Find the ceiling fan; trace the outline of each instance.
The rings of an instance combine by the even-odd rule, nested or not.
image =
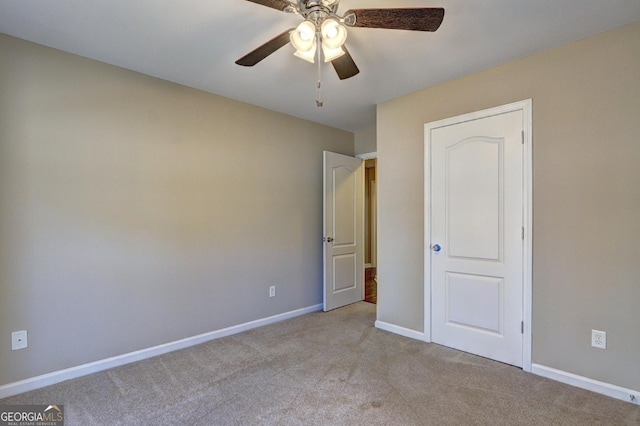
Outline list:
[[[402,8],[352,9],[345,12],[342,17],[336,13],[341,0],[246,0],[251,2],[289,13],[301,15],[305,20],[296,28],[291,28],[278,35],[236,61],[237,65],[248,66],[255,65],[288,43],[292,44],[296,50],[295,56],[313,63],[317,59],[319,64],[323,56],[325,62],[331,62],[339,78],[343,80],[357,75],[359,70],[344,44],[347,37],[347,27],[356,27],[409,30],[414,31],[436,31],[442,22],[444,15],[444,8]]]

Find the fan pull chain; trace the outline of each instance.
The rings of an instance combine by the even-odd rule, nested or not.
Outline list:
[[[316,38],[317,42],[317,96],[316,105],[318,108],[323,107],[323,102],[321,98],[321,43],[319,33]]]

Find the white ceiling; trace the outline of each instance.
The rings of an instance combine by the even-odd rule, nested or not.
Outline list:
[[[252,68],[240,67],[234,61],[281,32],[298,24],[301,17],[242,0],[0,0],[0,32],[157,77],[353,132],[362,131],[374,125],[376,104],[524,56],[640,20],[640,0],[342,0],[338,13],[354,8],[401,7],[444,7],[446,11],[442,27],[435,33],[357,28],[349,29],[347,45],[361,72],[351,79],[340,81],[329,63],[322,70],[324,108],[316,108],[316,67],[293,56],[293,47],[286,46]]]

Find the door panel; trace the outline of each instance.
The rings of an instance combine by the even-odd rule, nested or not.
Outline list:
[[[518,366],[522,366],[523,274],[523,151],[521,139],[523,128],[523,111],[512,111],[504,113],[430,129],[429,145],[431,162],[430,199],[431,213],[430,224],[432,248],[437,244],[441,249],[431,252],[431,334],[434,342]]]
[[[357,264],[358,264],[355,253],[343,255],[333,255],[333,292],[336,293],[347,290],[355,289],[358,283],[357,276]]]
[[[356,215],[357,210],[356,208],[359,183],[354,168],[344,164],[334,164],[331,169],[332,176],[331,187],[333,193],[332,197],[333,211],[332,213],[333,223],[331,234],[334,240],[333,247],[348,246],[352,246],[356,244],[356,234],[358,221]]]
[[[452,273],[446,273],[447,292],[446,299],[447,306],[446,317],[446,323],[476,330],[491,332],[501,334],[503,321],[502,311],[503,291],[503,279],[478,275]],[[469,299],[474,300],[473,304],[468,303]]]
[[[364,261],[363,257],[364,235],[364,173],[361,159],[324,151],[324,249],[323,253],[324,267],[324,311],[332,310],[364,299]]]
[[[501,231],[503,224],[503,218],[501,206],[501,193],[503,161],[503,144],[501,139],[471,138],[447,148],[445,158],[447,194],[447,248],[450,257],[491,260],[501,260]]]

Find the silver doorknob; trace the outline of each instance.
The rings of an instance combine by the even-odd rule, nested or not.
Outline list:
[[[441,250],[441,246],[439,244],[435,244],[432,246],[432,250],[435,252],[440,252]]]

